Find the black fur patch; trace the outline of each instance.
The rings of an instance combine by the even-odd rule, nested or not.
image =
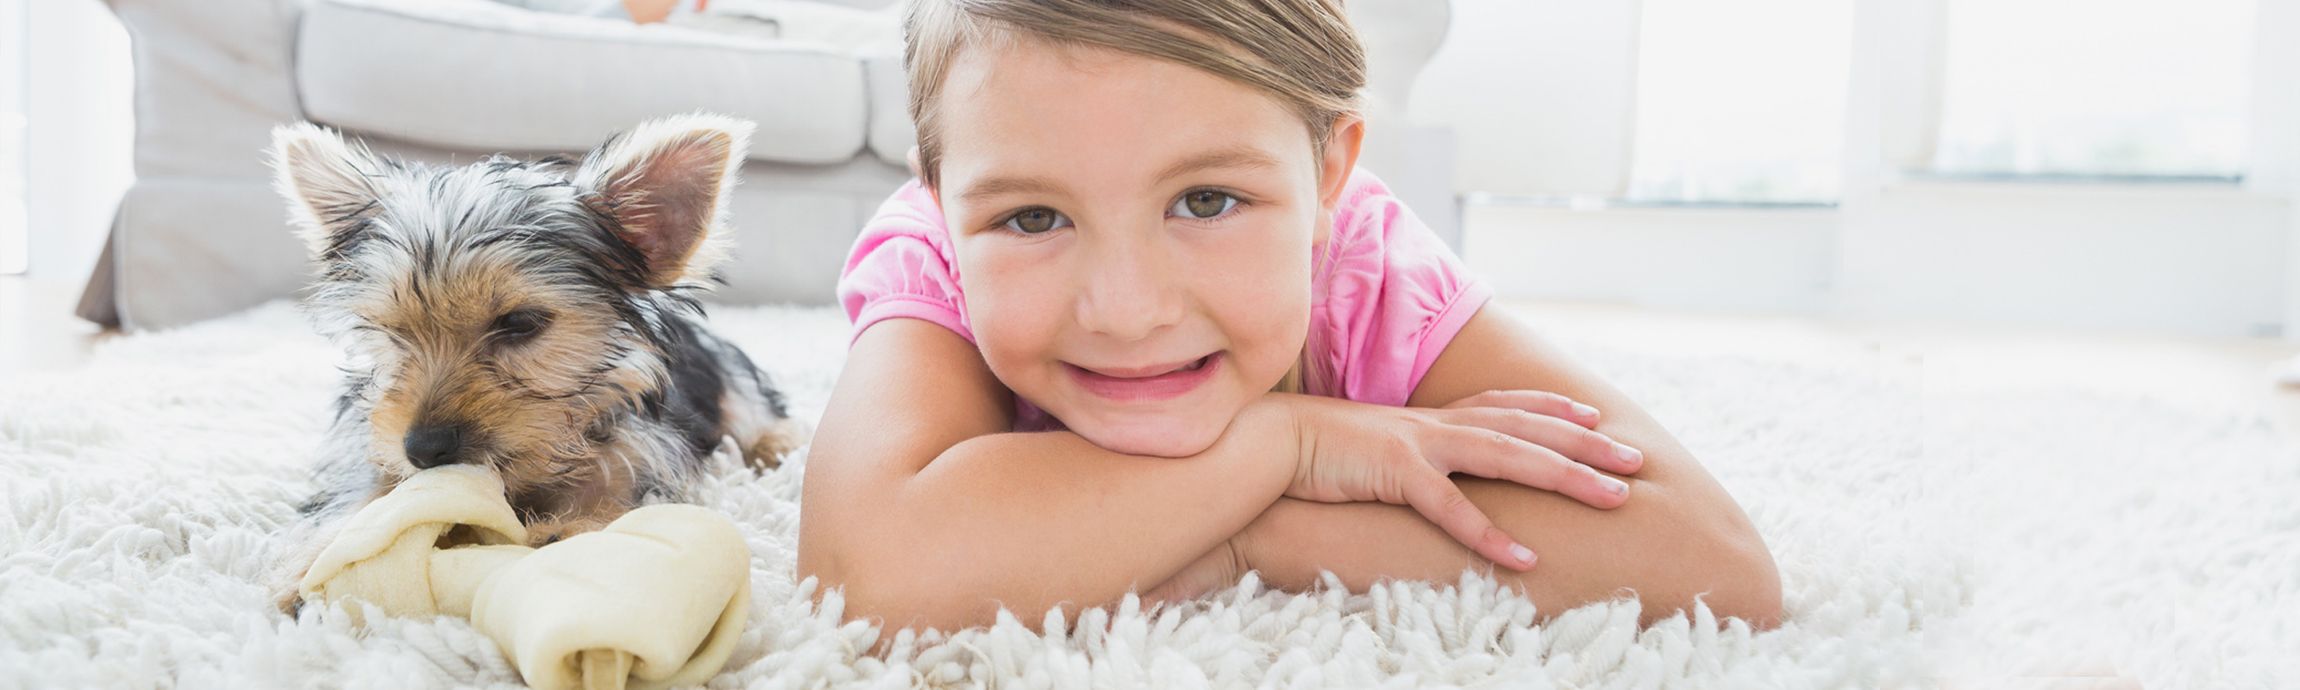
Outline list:
[[[678,428],[685,437],[690,449],[700,454],[709,452],[724,434],[722,402],[724,391],[724,377],[713,354],[701,340],[708,337],[684,318],[665,318],[664,339],[660,344],[667,364],[669,380],[664,388],[647,399],[656,416]]]

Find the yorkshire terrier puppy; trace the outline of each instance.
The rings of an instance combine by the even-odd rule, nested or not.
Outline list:
[[[714,281],[713,267],[726,256],[725,206],[753,126],[747,122],[699,114],[650,121],[610,139],[578,162],[561,156],[525,161],[498,156],[465,167],[436,167],[385,159],[311,124],[276,129],[271,156],[277,185],[317,266],[304,305],[323,331],[350,351],[345,384],[315,472],[320,492],[300,508],[304,518],[276,585],[283,610],[296,608],[295,583],[348,516],[416,471],[458,462],[493,467],[537,546],[600,527],[642,503],[682,500],[712,450],[732,436],[753,468],[770,469],[804,440],[804,428],[788,418],[781,394],[739,349],[707,330],[696,297]]]

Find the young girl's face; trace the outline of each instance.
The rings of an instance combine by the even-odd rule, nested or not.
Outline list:
[[[950,226],[971,325],[988,366],[1004,384],[1098,446],[1133,455],[1193,455],[1212,445],[1239,411],[1277,383],[1300,356],[1310,317],[1312,245],[1319,239],[1321,167],[1301,118],[1259,91],[1188,66],[1101,49],[1060,47],[1020,40],[962,50],[950,67],[940,102],[942,154],[936,194]]]

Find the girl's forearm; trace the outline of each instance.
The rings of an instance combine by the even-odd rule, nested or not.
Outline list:
[[[1029,620],[1056,605],[1096,606],[1115,602],[1128,591],[1153,587],[1244,528],[1285,492],[1292,475],[1296,444],[1291,418],[1277,405],[1251,405],[1211,449],[1189,458],[1136,457],[1109,452],[1072,433],[1007,433],[975,437],[949,448],[919,472],[884,493],[884,504],[842,510],[835,561],[824,574],[828,585],[845,585],[850,615],[879,616],[893,628],[927,626],[946,629],[990,623],[1001,604]]]
[[[1463,547],[1409,508],[1377,503],[1328,504],[1282,498],[1234,541],[1243,561],[1273,586],[1294,591],[1317,583],[1321,569],[1331,571],[1353,591],[1363,591],[1378,580],[1392,579],[1453,583],[1465,567],[1493,573],[1497,580],[1525,592],[1547,616],[1584,603],[1633,594],[1641,600],[1646,623],[1689,609],[1697,594],[1718,615],[1740,617],[1764,627],[1780,618],[1780,586],[1772,559],[1738,510],[1711,511],[1652,483],[1631,479],[1633,500],[1609,512],[1592,509],[1555,494],[1495,480],[1455,477],[1465,493],[1503,529],[1536,550],[1540,559],[1531,571],[1519,572],[1497,567]]]

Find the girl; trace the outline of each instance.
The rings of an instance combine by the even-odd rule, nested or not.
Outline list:
[[[1363,54],[1336,0],[917,0],[905,20],[917,179],[886,202],[857,239],[838,290],[856,333],[807,461],[798,571],[845,590],[848,614],[882,618],[891,628],[987,625],[1002,604],[1027,620],[1057,605],[1106,606],[1133,590],[1169,602],[1233,584],[1248,569],[1280,589],[1310,588],[1328,570],[1357,592],[1386,577],[1451,582],[1467,567],[1491,570],[1549,612],[1624,594],[1640,598],[1649,622],[1704,601],[1717,612],[1769,626],[1780,614],[1780,584],[1771,557],[1742,511],[1681,445],[1627,398],[1517,322],[1372,174],[1353,168],[1366,127],[1354,101],[1365,80]]]

